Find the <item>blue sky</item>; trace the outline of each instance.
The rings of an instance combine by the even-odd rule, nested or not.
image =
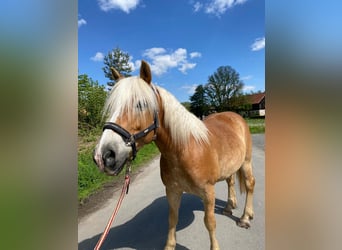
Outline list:
[[[92,78],[102,84],[106,85],[107,81],[102,70],[103,65],[103,56],[114,48],[119,47],[131,56],[131,64],[134,70],[131,74],[135,75],[139,73],[140,60],[146,60],[151,66],[154,83],[165,88],[176,96],[179,101],[188,101],[197,85],[206,83],[209,76],[213,74],[220,66],[232,66],[240,75],[240,79],[245,83],[245,92],[254,91],[265,91],[265,8],[263,0],[207,0],[203,1],[189,0],[163,1],[153,0],[83,0],[78,3],[79,7],[78,20],[78,66],[79,74],[87,74]]]

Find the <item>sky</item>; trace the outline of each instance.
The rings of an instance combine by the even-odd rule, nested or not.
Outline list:
[[[108,80],[104,75],[102,68],[104,66],[103,57],[117,47],[130,55],[130,63],[133,69],[132,75],[138,75],[141,59],[146,61],[151,65],[153,83],[166,89],[170,92],[181,102],[189,101],[189,97],[194,93],[196,86],[207,83],[208,77],[214,73],[220,66],[230,66],[236,70],[244,84],[244,89],[246,93],[265,90],[265,5],[264,0],[206,0],[202,1],[190,0],[161,1],[156,0],[83,0],[78,2],[78,73],[87,75],[101,84],[107,85]]]

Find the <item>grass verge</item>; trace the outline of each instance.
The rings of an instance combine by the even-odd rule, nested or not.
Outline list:
[[[250,131],[252,134],[265,133],[265,119],[263,118],[246,118],[247,124],[249,125]]]

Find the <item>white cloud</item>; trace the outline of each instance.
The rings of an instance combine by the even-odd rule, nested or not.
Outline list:
[[[219,16],[223,14],[229,9],[235,6],[240,4],[244,4],[247,0],[211,0],[205,7],[205,12],[209,14],[214,14],[219,17]]]
[[[90,58],[92,61],[99,62],[103,60],[104,58],[104,54],[100,52],[98,52],[95,54],[96,55]]]
[[[157,55],[165,53],[167,51],[163,48],[149,48],[151,49],[146,49],[143,55],[151,58],[157,56]]]
[[[128,64],[130,65],[133,72],[138,69],[140,68],[141,64],[141,60],[136,60],[135,62],[131,61],[133,60],[133,57],[130,57]]]
[[[78,28],[82,26],[83,25],[87,24],[86,20],[82,18],[83,19],[79,19],[78,22]]]
[[[250,46],[252,51],[258,51],[264,48],[265,46],[265,37],[260,37],[262,38],[256,38],[253,44]]]
[[[202,56],[200,52],[193,52],[191,53],[190,54],[190,58],[202,57],[200,56]]]
[[[241,77],[240,80],[245,81],[252,79],[254,77],[251,75],[246,75],[248,76]]]
[[[255,86],[250,86],[252,85],[248,86],[244,86],[243,89],[244,92],[250,92],[254,90],[255,88]]]
[[[193,7],[194,7],[194,12],[198,12],[203,6],[203,4],[199,2],[196,2]]]
[[[172,68],[176,68],[185,75],[189,69],[193,69],[196,65],[196,63],[189,62],[187,58],[187,50],[183,48],[179,48],[173,52],[172,51],[168,52],[166,49],[162,48],[155,47],[155,48],[146,49],[142,55],[152,60],[151,67],[152,72],[157,75],[161,75],[165,73]],[[198,52],[193,52],[193,53],[198,53],[194,56],[201,54]],[[189,54],[192,59],[191,55],[192,53]]]
[[[189,69],[193,69],[196,65],[196,63],[186,63],[182,64],[180,68],[177,68],[184,74],[188,73],[186,71]]]
[[[139,4],[140,0],[98,0],[98,3],[102,11],[108,11],[112,9],[118,9],[123,11],[128,14],[131,10],[134,10],[137,6]]]
[[[196,89],[198,85],[197,84],[194,84],[190,85],[185,85],[181,87],[181,89],[185,89],[187,93],[188,94],[192,95],[194,94]]]

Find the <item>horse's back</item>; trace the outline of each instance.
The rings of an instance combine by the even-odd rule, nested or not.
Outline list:
[[[217,113],[209,115],[204,121],[205,124],[208,128],[211,133],[220,133],[222,132],[230,135],[231,134],[236,134],[237,136],[241,136],[245,137],[246,134],[249,134],[249,129],[247,124],[243,117],[236,113],[232,112],[220,112],[222,113]]]

